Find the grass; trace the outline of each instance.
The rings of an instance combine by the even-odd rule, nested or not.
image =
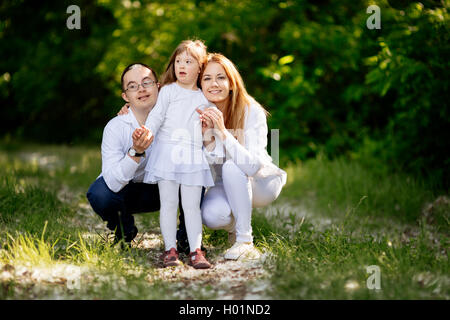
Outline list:
[[[319,158],[287,166],[288,182],[279,199],[268,207],[254,210],[252,221],[255,243],[267,255],[263,265],[269,275],[266,296],[275,299],[450,299],[450,279],[448,259],[450,202],[447,194],[438,194],[423,182],[410,176],[369,167],[355,160],[344,159],[328,160]],[[99,148],[80,147],[3,144],[0,149],[0,299],[213,299],[218,297],[213,285],[206,283],[190,287],[186,294],[187,281],[165,281],[160,267],[150,258],[160,254],[160,243],[150,248],[139,245],[150,239],[138,239],[138,245],[126,250],[115,247],[105,238],[104,225],[92,212],[85,197],[86,190],[99,173],[101,168]],[[204,229],[204,242],[212,256],[219,256],[227,246],[227,232]],[[144,227],[147,233],[159,237],[159,215],[150,213],[136,215],[137,222]],[[381,290],[369,290],[366,284],[370,275],[366,267],[376,265],[380,269]],[[76,290],[70,288],[74,278],[81,284]]]
[[[391,174],[376,167],[365,167],[357,161],[351,161],[345,158],[339,158],[333,161],[318,158],[314,160],[290,166],[288,170],[288,175],[290,179],[289,186],[282,194],[289,198],[301,198],[303,204],[310,208],[328,215],[344,214],[363,199],[354,213],[361,216],[392,217],[403,222],[414,222],[420,216],[422,208],[425,202],[430,201],[434,198],[433,192],[428,188],[424,182],[402,174]]]

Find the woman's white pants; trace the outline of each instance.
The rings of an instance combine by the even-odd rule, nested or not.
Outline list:
[[[231,160],[227,160],[222,166],[222,180],[216,181],[215,186],[208,189],[203,200],[201,210],[203,224],[212,229],[224,229],[229,232],[236,231],[236,241],[241,242],[253,242],[251,222],[252,207],[262,207],[268,205],[277,198],[283,186],[281,177],[275,175],[263,178],[250,178]]]

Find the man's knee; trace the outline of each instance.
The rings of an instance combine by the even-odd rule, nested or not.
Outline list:
[[[102,177],[100,177],[91,185],[88,191],[86,196],[94,211],[98,214],[103,217],[105,212],[112,209],[117,201],[117,195],[108,188]]]

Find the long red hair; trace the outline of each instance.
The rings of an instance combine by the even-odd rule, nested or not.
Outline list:
[[[202,79],[204,71],[208,63],[214,62],[220,64],[224,69],[228,78],[230,86],[230,93],[225,108],[222,112],[224,117],[225,127],[228,129],[233,129],[236,137],[241,144],[244,144],[243,128],[244,128],[246,109],[250,108],[250,105],[260,107],[267,116],[269,114],[253,97],[249,95],[246,89],[242,78],[235,65],[230,60],[220,53],[210,53],[207,57],[207,61],[201,71],[199,79]]]

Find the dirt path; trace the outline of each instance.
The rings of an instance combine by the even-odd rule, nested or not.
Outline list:
[[[159,259],[163,246],[162,237],[158,227],[153,226],[153,228],[143,224],[138,214],[135,218],[138,229],[147,231],[139,232],[132,244],[132,248],[141,249],[147,251],[148,264],[153,267],[153,272],[146,277],[146,281],[153,282],[159,280],[167,281],[174,289],[174,297],[181,299],[196,299],[200,297],[206,299],[210,298],[222,300],[237,299],[251,299],[258,300],[271,299],[267,294],[269,286],[269,275],[264,265],[267,260],[268,254],[263,252],[262,257],[257,260],[231,261],[223,259],[223,248],[208,247],[208,259],[213,265],[212,269],[197,270],[187,265],[187,256],[179,255],[184,265],[174,268],[164,268]],[[88,228],[91,235],[108,233],[106,226],[87,203],[80,203],[78,213],[74,222]],[[67,199],[66,192],[61,192],[60,199]]]

